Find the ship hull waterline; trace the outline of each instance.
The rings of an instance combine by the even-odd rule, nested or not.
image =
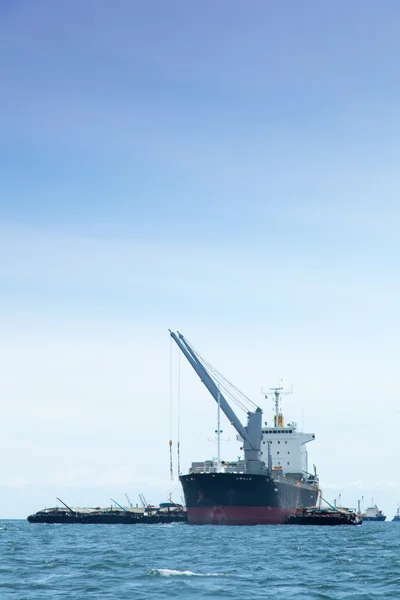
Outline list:
[[[292,479],[261,474],[257,475],[248,475],[232,473],[200,473],[184,475],[180,477],[186,504],[188,523],[192,525],[261,525],[284,524],[289,516],[293,515],[297,508],[305,506],[316,506],[318,491],[317,487]]]

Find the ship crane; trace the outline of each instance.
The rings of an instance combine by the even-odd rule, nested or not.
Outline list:
[[[262,423],[262,409],[254,405],[255,409],[247,411],[247,426],[243,425],[232,409],[206,365],[204,361],[189,343],[183,335],[169,330],[170,335],[186,358],[205,386],[235,429],[243,441],[244,459],[246,463],[246,469],[248,473],[260,473],[265,469],[264,462],[260,461],[261,455]]]
[[[139,496],[141,503],[145,510],[148,505],[148,504],[143,494],[140,493]]]

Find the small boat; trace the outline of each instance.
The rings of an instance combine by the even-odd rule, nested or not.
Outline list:
[[[398,504],[398,509],[397,507],[396,513],[392,520],[394,522],[400,522],[400,504]]]
[[[345,508],[323,507],[304,507],[296,510],[296,513],[287,519],[286,524],[303,525],[335,526],[340,525],[362,525],[362,518],[355,512]]]

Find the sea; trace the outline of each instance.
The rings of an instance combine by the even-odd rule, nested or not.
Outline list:
[[[207,599],[296,599],[353,600],[400,599],[400,523],[365,523],[361,526],[322,527],[312,526],[263,526],[241,527],[172,525],[126,525],[30,524],[25,520],[0,520],[0,600],[113,599],[123,600]]]

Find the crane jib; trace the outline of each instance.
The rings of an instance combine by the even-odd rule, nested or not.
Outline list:
[[[186,358],[199,377],[202,382],[216,401],[220,403],[221,409],[243,440],[245,455],[249,452],[252,460],[259,460],[259,456],[261,441],[261,431],[262,411],[258,408],[253,412],[248,412],[248,426],[244,427],[224,396],[198,355],[181,333],[176,334],[169,329],[170,335]]]

